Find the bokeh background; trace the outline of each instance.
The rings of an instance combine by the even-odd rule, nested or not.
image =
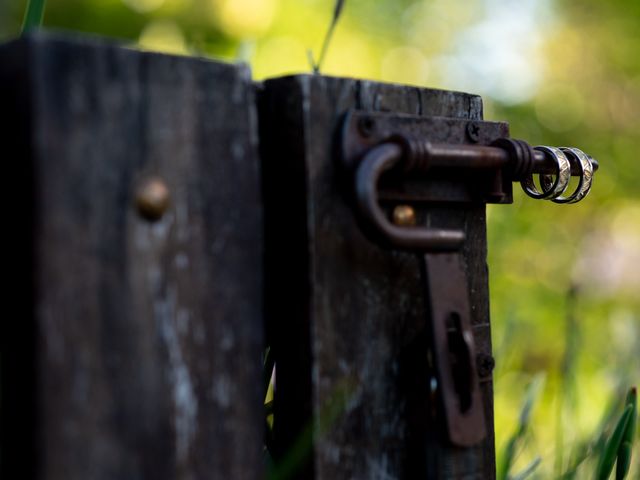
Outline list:
[[[494,347],[497,361],[495,389],[496,432],[499,454],[517,427],[520,409],[532,382],[539,387],[530,423],[511,472],[517,472],[539,457],[541,461],[533,477],[556,478],[573,467],[606,426],[611,413],[619,415],[625,390],[640,380],[640,1],[630,0],[347,0],[321,73],[480,93],[485,99],[485,119],[509,121],[513,136],[537,144],[578,146],[601,161],[590,197],[571,207],[529,200],[518,188],[513,206],[489,206],[489,256]],[[310,70],[309,50],[317,56],[333,12],[333,0],[49,0],[44,25],[117,38],[145,49],[250,62],[256,79]],[[0,0],[0,42],[18,35],[26,0]],[[578,467],[576,478],[593,477],[594,463],[588,459]],[[640,478],[640,450],[636,447],[632,478]]]

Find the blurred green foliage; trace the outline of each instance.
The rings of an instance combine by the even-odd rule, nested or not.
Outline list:
[[[565,206],[531,200],[518,190],[513,206],[490,206],[488,219],[491,277],[492,322],[497,360],[495,414],[498,451],[502,450],[518,423],[518,413],[526,387],[537,374],[545,374],[547,383],[513,460],[513,471],[520,471],[539,455],[543,460],[531,478],[552,478],[574,468],[576,478],[591,477],[595,466],[582,458],[593,440],[610,430],[617,398],[640,379],[640,70],[640,3],[636,0],[382,0],[348,0],[323,66],[323,73],[469,91],[485,97],[485,118],[510,121],[513,136],[538,144],[577,146],[601,161],[592,194],[578,205]],[[48,0],[44,26],[113,37],[154,50],[251,62],[256,78],[310,70],[308,49],[317,56],[334,10],[334,0]],[[1,0],[0,5],[0,41],[19,34],[26,0]],[[639,455],[636,446],[630,478],[640,476]]]

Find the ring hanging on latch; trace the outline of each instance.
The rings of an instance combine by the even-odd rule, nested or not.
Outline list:
[[[561,150],[576,159],[578,163],[581,172],[578,186],[572,194],[566,197],[559,197],[551,200],[556,203],[576,203],[588,195],[591,189],[593,174],[593,166],[591,161],[584,152],[577,148],[561,147]],[[544,190],[550,187],[552,183],[549,175],[540,175],[540,180]]]
[[[529,175],[521,181],[521,185],[525,193],[531,197],[537,199],[554,199],[562,195],[568,186],[571,175],[571,166],[569,161],[565,154],[559,148],[547,146],[538,146],[533,149],[544,153],[548,153],[555,161],[557,165],[557,172],[555,181],[551,184],[543,182],[541,175],[542,192],[538,191],[533,180],[533,175]]]

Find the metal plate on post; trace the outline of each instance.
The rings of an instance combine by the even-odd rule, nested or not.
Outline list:
[[[440,402],[437,414],[445,416],[447,437],[452,444],[463,447],[472,446],[482,441],[486,434],[486,429],[482,402],[476,368],[476,350],[470,322],[470,309],[466,279],[462,268],[460,254],[456,253],[428,253],[422,256],[422,264],[429,321],[431,328],[431,339],[437,394]]]
[[[385,112],[374,112],[353,110],[346,113],[340,132],[340,153],[347,176],[355,169],[359,160],[366,151],[396,134],[406,135],[434,143],[488,145],[500,138],[507,137],[509,133],[508,124],[501,122],[493,122],[460,118],[410,115]],[[454,178],[435,169],[428,172],[413,172],[407,176],[387,175],[381,179],[379,197],[382,202],[440,202],[477,203],[512,203],[512,185],[510,180],[495,179],[496,172],[473,172],[467,175],[457,172]],[[499,189],[499,198],[490,194]]]

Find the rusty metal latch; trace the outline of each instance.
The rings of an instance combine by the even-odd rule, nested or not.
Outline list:
[[[421,259],[422,274],[428,308],[432,351],[438,391],[444,413],[448,436],[451,443],[458,446],[467,447],[479,443],[486,435],[484,412],[476,366],[475,343],[471,327],[469,297],[466,287],[467,281],[462,265],[461,253],[425,253]]]
[[[391,223],[380,206],[380,200],[394,199],[382,196],[379,186],[383,174],[392,173],[398,178],[405,179],[409,177],[422,178],[427,185],[430,179],[439,179],[440,187],[415,196],[405,192],[405,199],[409,201],[493,203],[512,203],[512,182],[521,182],[526,193],[534,198],[551,199],[559,203],[574,203],[583,199],[589,193],[593,174],[598,168],[598,162],[575,148],[562,149],[551,147],[531,147],[525,142],[504,137],[493,139],[491,145],[439,144],[417,136],[408,127],[405,132],[401,122],[395,131],[390,129],[395,125],[388,114],[373,114],[366,112],[351,112],[346,117],[342,132],[342,161],[354,178],[355,205],[364,228],[377,241],[389,247],[422,251],[456,251],[464,241],[463,232],[440,229],[398,227]],[[445,124],[447,128],[464,131],[469,122],[457,119],[436,118],[424,119],[434,125]],[[580,185],[571,197],[562,197],[572,175],[580,176]],[[533,174],[539,174],[543,192],[537,191],[532,179]],[[492,125],[496,122],[472,122],[477,126],[484,124]],[[395,116],[407,123],[409,116]],[[377,133],[374,129],[378,123],[382,125]],[[459,186],[466,188],[461,194]]]
[[[465,239],[464,231],[393,224],[380,202],[423,202],[512,203],[512,182],[520,182],[526,193],[533,198],[553,200],[558,203],[575,203],[588,195],[598,163],[576,148],[530,147],[525,141],[509,139],[506,124],[433,117],[422,117],[353,111],[346,114],[341,137],[342,161],[351,185],[352,199],[361,227],[372,240],[387,248],[414,251],[419,257],[428,309],[433,365],[448,438],[452,444],[463,447],[475,445],[486,436],[484,410],[480,393],[474,341],[471,325],[468,284],[460,251]],[[451,138],[451,132],[459,132],[460,144],[442,144],[425,137],[424,132],[446,132],[440,136]],[[580,176],[578,187],[570,196],[562,197],[572,175]],[[534,173],[540,176],[540,191],[533,181]]]

